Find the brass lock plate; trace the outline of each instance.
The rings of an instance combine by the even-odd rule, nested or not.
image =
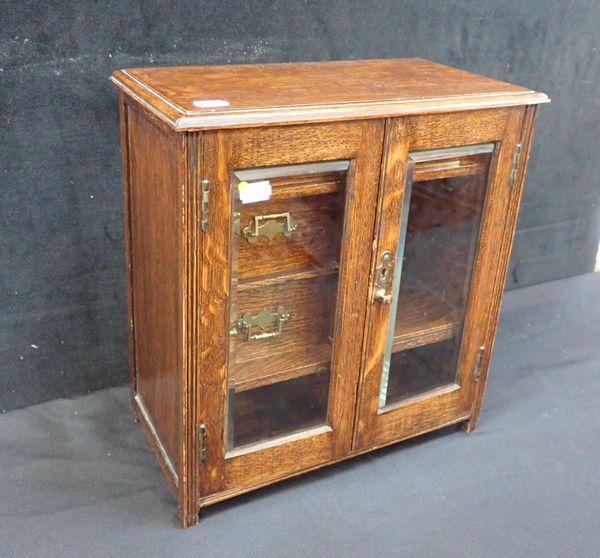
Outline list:
[[[380,261],[380,265],[376,267],[375,282],[375,288],[386,289],[390,284],[391,280],[392,260],[392,256],[390,251],[385,251],[381,254]]]
[[[374,294],[373,296],[374,300],[378,300],[387,304],[391,303],[392,296],[386,292],[391,283],[392,275],[392,270],[393,260],[391,252],[386,250],[380,255],[380,264],[375,268],[374,287]]]

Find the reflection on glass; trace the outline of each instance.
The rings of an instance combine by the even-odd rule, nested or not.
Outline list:
[[[327,411],[327,398],[329,382],[329,370],[326,365],[323,371],[281,382],[277,382],[237,393],[230,393],[230,397],[236,404],[230,403],[233,414],[229,421],[230,439],[235,442],[233,447],[242,446],[323,424]]]
[[[234,207],[233,218],[231,309],[231,326],[229,348],[227,434],[227,450],[287,435],[327,423],[327,411],[341,240],[343,231],[347,160],[322,163],[236,170],[233,174]]]
[[[393,287],[393,303],[383,368],[379,404],[380,409],[410,397],[455,382],[467,301],[484,205],[489,165],[494,147],[493,143],[471,147],[415,152],[410,155],[410,170],[407,184]]]

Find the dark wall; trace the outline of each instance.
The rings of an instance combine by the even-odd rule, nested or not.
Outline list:
[[[511,267],[510,287],[591,271],[599,238],[600,114],[600,2],[552,0],[529,2],[514,0],[367,2],[363,0],[266,2],[216,1],[53,1],[3,0],[0,10],[0,370],[0,410],[113,385],[127,381],[121,194],[116,93],[106,81],[113,69],[132,66],[231,63],[420,56],[547,92],[554,103],[542,107]]]

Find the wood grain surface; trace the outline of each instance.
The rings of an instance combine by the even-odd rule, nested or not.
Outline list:
[[[472,379],[480,347],[485,344],[485,330],[489,314],[488,300],[490,295],[487,290],[498,273],[499,248],[502,244],[504,220],[510,193],[509,177],[517,141],[517,136],[524,108],[497,110],[495,117],[488,111],[436,116],[419,116],[391,121],[391,129],[405,141],[394,140],[388,143],[388,150],[402,150],[403,155],[389,158],[384,175],[384,183],[378,251],[389,250],[395,253],[399,223],[397,206],[402,195],[408,150],[449,147],[472,144],[472,137],[476,136],[482,143],[497,142],[499,148],[490,165],[485,207],[466,309],[456,383],[448,389],[437,390],[407,399],[393,408],[380,413],[378,401],[387,331],[388,309],[376,301],[373,305],[362,380],[360,408],[357,415],[357,447],[361,448],[384,443],[389,440],[413,433],[437,421],[441,424],[468,414],[472,403],[474,384]],[[457,326],[452,318],[447,318],[448,328]],[[397,208],[386,214],[386,209],[391,203]],[[401,321],[415,315],[409,311]],[[428,134],[422,130],[435,129],[435,133]],[[469,121],[469,127],[461,126],[462,121]],[[432,331],[432,341],[438,340]],[[453,119],[458,123],[452,126]]]
[[[141,111],[131,108],[129,113],[129,149],[131,243],[133,298],[133,310],[135,337],[136,393],[141,398],[151,417],[157,432],[176,470],[180,468],[181,418],[182,408],[180,386],[181,348],[180,342],[181,330],[179,270],[181,247],[179,232],[181,224],[179,195],[177,185],[183,183],[183,136],[166,133],[142,115]]]
[[[203,266],[208,280],[203,282],[206,299],[205,331],[209,332],[203,343],[203,374],[200,409],[208,409],[206,417],[210,451],[205,468],[207,478],[202,483],[203,496],[234,485],[252,482],[282,473],[286,468],[310,466],[324,459],[332,459],[350,449],[355,400],[360,360],[360,345],[354,341],[362,336],[369,283],[370,252],[363,249],[372,243],[375,204],[383,135],[383,121],[363,121],[359,122],[215,132],[206,133],[205,168],[215,194],[212,200],[214,223],[228,223],[232,217],[231,177],[234,170],[289,164],[339,160],[352,160],[346,177],[343,231],[338,274],[261,288],[254,295],[255,310],[272,298],[265,295],[281,292],[276,298],[284,304],[287,297],[298,316],[296,326],[292,315],[289,332],[273,343],[292,350],[304,336],[311,340],[316,334],[318,338],[304,346],[305,352],[317,351],[326,340],[326,330],[334,323],[331,353],[331,380],[327,430],[298,436],[288,442],[243,453],[235,453],[224,461],[225,414],[229,367],[234,365],[229,356],[230,298],[235,294],[238,311],[244,310],[242,303],[252,290],[249,285],[238,294],[230,292],[231,270],[238,264],[219,265],[217,273],[208,265]],[[225,227],[211,226],[204,236],[204,261],[229,262],[237,255],[233,252],[231,231]],[[314,295],[306,310],[295,310],[298,303],[293,292],[308,300],[302,289],[314,287],[315,281],[321,282],[322,294]],[[322,313],[332,309],[322,295],[329,297],[334,284],[337,291],[338,306],[329,317]],[[272,365],[263,357],[264,368],[282,364],[275,350]],[[309,325],[310,312],[315,314],[313,332]],[[253,351],[266,351],[257,343]],[[307,285],[298,291],[293,283]]]
[[[380,117],[437,112],[445,112],[478,108],[521,105],[547,102],[547,96],[527,89],[421,59],[384,59],[375,60],[217,66],[152,67],[116,71],[111,78],[114,84],[147,110],[177,130],[190,130]],[[198,108],[198,101],[224,101],[229,104],[223,107]]]

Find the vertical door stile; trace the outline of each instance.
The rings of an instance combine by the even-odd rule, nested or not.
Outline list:
[[[387,123],[382,161],[377,216],[378,222],[371,276],[373,284],[377,273],[377,267],[381,265],[385,252],[396,255],[399,238],[400,223],[398,217],[402,212],[404,197],[404,183],[407,170],[408,148],[408,126],[410,118],[388,119]],[[369,314],[365,328],[367,336],[364,345],[363,371],[360,382],[355,423],[357,427],[355,435],[356,447],[365,445],[375,425],[377,410],[377,403],[370,395],[378,389],[387,335],[387,324],[390,318],[391,304],[385,304],[383,300],[375,300],[376,288],[374,284],[370,288]],[[388,278],[388,284],[393,284],[395,263],[395,259],[391,259],[392,276]]]
[[[223,132],[212,131],[205,132],[202,145],[203,159],[203,179],[208,180],[210,191],[209,206],[210,218],[202,234],[203,262],[201,288],[201,328],[204,334],[201,338],[201,373],[198,421],[205,425],[205,461],[200,467],[201,495],[223,490],[225,479],[223,456],[225,451],[224,445],[223,416],[225,412],[226,394],[228,332],[229,318],[228,314],[229,280],[230,227],[226,225],[230,219],[230,205],[227,166],[228,154]]]
[[[506,280],[515,231],[519,207],[521,199],[527,166],[531,150],[534,127],[538,109],[537,104],[520,110],[515,109],[511,123],[507,128],[507,148],[514,146],[513,159],[509,176],[504,191],[508,198],[503,227],[503,236],[495,265],[496,273],[493,290],[489,296],[489,301],[488,319],[484,336],[485,350],[485,355],[482,361],[478,380],[470,397],[471,407],[471,415],[469,421],[465,422],[464,429],[468,432],[474,430],[480,417],[485,392],[487,384],[488,370],[493,350],[500,312],[500,307]],[[516,169],[513,167],[518,149],[518,163]]]

